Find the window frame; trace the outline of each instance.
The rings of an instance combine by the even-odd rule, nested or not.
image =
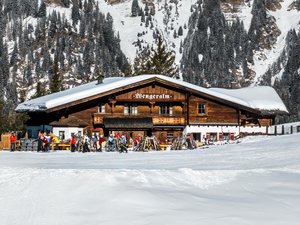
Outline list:
[[[59,131],[59,140],[63,141],[64,139],[65,141],[65,133],[67,132],[60,130]]]
[[[103,104],[99,104],[98,107],[98,113],[104,113],[102,114],[106,113],[106,105],[104,102]]]
[[[207,103],[202,102],[198,102],[197,107],[197,111],[198,115],[203,116],[203,115],[207,115]]]
[[[136,104],[124,104],[124,115],[138,115],[138,105]]]
[[[162,104],[160,105],[159,106],[159,115],[167,115],[171,116],[174,115],[173,112],[173,106],[169,104]]]

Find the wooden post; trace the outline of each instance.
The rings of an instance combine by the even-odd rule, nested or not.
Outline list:
[[[114,114],[115,106],[116,102],[117,101],[113,99],[109,101],[111,102],[110,103],[112,104],[111,113]]]
[[[183,102],[184,106],[184,110],[186,125],[189,125],[189,104],[190,94],[188,93],[186,93],[185,100],[184,104]]]
[[[154,104],[157,102],[153,101],[148,102],[151,104],[150,109],[150,113],[153,114],[154,110]]]

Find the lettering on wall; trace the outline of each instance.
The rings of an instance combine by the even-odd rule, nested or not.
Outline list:
[[[157,100],[162,99],[173,99],[173,95],[167,94],[148,94],[140,93],[136,93],[132,95],[133,99],[145,99],[154,100],[159,99]]]

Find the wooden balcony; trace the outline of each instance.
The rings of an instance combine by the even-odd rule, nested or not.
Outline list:
[[[103,114],[95,113],[93,116],[93,121],[95,125],[99,125],[104,123],[104,118],[129,118],[152,118],[152,124],[158,126],[167,125],[171,126],[170,125],[178,126],[178,125],[182,126],[186,125],[185,117],[183,116],[164,116],[152,115],[154,116],[148,115],[144,115],[140,114],[136,115],[126,115],[122,114],[118,115],[114,114],[115,115],[107,114]]]
[[[130,114],[116,113],[113,114],[109,113],[94,113],[93,116],[93,121],[95,125],[103,124],[105,118],[137,118],[151,118],[151,116],[140,114],[134,115]]]
[[[181,125],[186,125],[185,120],[185,118],[184,117],[172,116],[156,116],[152,118],[153,124],[154,125],[178,125],[176,126]]]

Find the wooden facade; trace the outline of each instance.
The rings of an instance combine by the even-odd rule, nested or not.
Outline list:
[[[250,125],[267,126],[272,125],[275,115],[262,116],[259,111],[226,100],[184,87],[179,84],[173,83],[158,79],[151,79],[144,82],[129,84],[103,93],[55,107],[50,109],[45,112],[40,112],[38,117],[36,112],[30,113],[32,119],[28,122],[32,124],[47,124],[70,116],[74,116],[88,124],[87,129],[107,135],[113,132],[125,132],[133,138],[139,134],[148,136],[154,135],[163,143],[168,142],[172,139],[182,135],[183,131],[187,125],[224,125],[245,126]]]

